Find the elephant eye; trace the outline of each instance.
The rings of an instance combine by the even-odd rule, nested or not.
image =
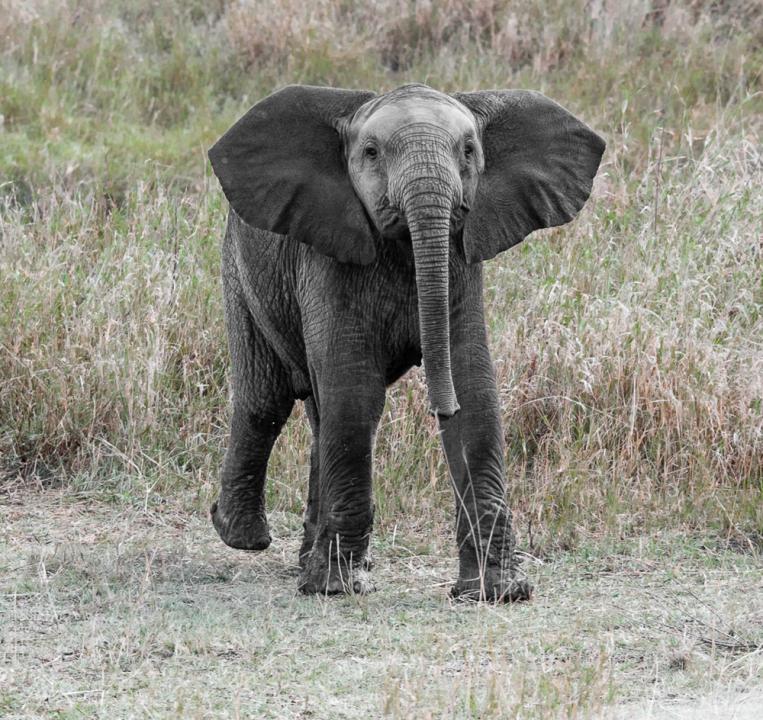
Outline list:
[[[469,142],[467,142],[464,147],[464,153],[465,157],[470,158],[473,154],[475,149],[473,143]]]
[[[364,155],[368,158],[372,160],[378,156],[378,152],[377,148],[373,145],[369,144],[364,149]]]

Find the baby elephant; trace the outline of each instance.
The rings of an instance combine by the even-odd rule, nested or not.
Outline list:
[[[431,411],[438,420],[455,494],[459,573],[452,596],[504,602],[529,598],[530,585],[515,578],[514,538],[505,497],[504,451],[497,391],[484,323],[482,262],[515,245],[536,229],[560,225],[573,219],[587,199],[606,143],[566,110],[539,93],[517,90],[445,94],[415,83],[386,93],[299,86],[284,88],[254,105],[208,152],[213,168],[231,207],[222,249],[223,294],[232,365],[233,405],[230,440],[222,471],[220,496],[210,513],[222,541],[235,548],[262,550],[271,542],[265,509],[264,490],[268,457],[296,399],[303,399],[313,434],[308,496],[300,558],[299,588],[306,593],[371,592],[365,564],[373,521],[372,462],[374,438],[384,404],[386,387],[423,359]]]

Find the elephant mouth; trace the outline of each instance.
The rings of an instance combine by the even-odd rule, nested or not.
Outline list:
[[[408,226],[405,218],[400,212],[390,207],[389,210],[380,217],[382,234],[398,234],[402,230],[407,230]]]
[[[384,237],[389,239],[411,241],[410,231],[406,217],[401,209],[391,204],[385,196],[377,208],[377,215],[380,234]],[[453,208],[450,220],[450,228],[451,236],[457,235],[463,228],[467,216],[471,207],[464,201],[460,206]]]
[[[454,209],[451,216],[451,233],[454,234],[461,231],[464,225],[467,216],[470,210],[469,206],[465,201],[462,204]]]
[[[387,194],[384,194],[379,200],[375,208],[376,223],[382,235],[386,237],[397,237],[407,230],[407,223],[403,214],[400,208],[392,204]]]

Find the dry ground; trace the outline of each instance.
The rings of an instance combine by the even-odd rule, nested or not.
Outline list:
[[[590,537],[575,552],[539,559],[528,555],[524,567],[537,587],[531,603],[502,607],[453,604],[446,595],[455,567],[448,528],[399,527],[374,541],[378,592],[368,598],[310,598],[295,594],[300,517],[289,513],[274,514],[274,545],[261,555],[234,551],[220,543],[207,519],[165,503],[154,507],[102,502],[70,490],[27,491],[4,495],[0,541],[0,715],[7,718],[252,717],[262,718],[453,717],[565,718],[574,717],[756,717],[763,706],[763,570],[757,548],[713,538],[661,533],[617,542]]]

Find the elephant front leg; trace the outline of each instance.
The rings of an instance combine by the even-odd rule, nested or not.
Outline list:
[[[441,430],[456,502],[456,534],[459,552],[459,577],[451,591],[451,596],[474,600],[511,601],[530,599],[531,588],[527,581],[516,579],[515,539],[512,527],[511,512],[506,503],[503,476],[502,447],[497,420],[489,410],[492,398],[481,395],[474,396],[475,405],[481,399],[483,407],[470,409],[471,402],[462,400],[463,394],[458,395],[463,409],[456,417],[441,422]]]
[[[304,563],[299,585],[302,592],[309,594],[367,593],[374,590],[365,567],[373,521],[372,482],[372,455],[374,438],[384,399],[384,386],[377,378],[362,387],[355,388],[349,393],[325,390],[321,394],[318,452],[319,482],[319,511],[312,548]]]
[[[214,526],[223,541],[231,547],[249,550],[262,550],[268,547],[271,541],[265,508],[265,486],[268,461],[275,441],[291,411],[294,400],[288,373],[262,334],[255,326],[244,298],[244,293],[229,245],[226,240],[223,261],[223,283],[227,328],[232,365],[233,409],[229,442],[222,469],[220,495],[210,508]]]
[[[501,601],[528,600],[532,591],[529,583],[516,577],[515,541],[510,510],[507,505],[505,495],[503,451],[503,438],[500,425],[498,399],[491,362],[483,330],[468,343],[462,343],[454,348],[454,380],[461,411],[451,419],[441,420],[441,435],[448,462],[456,503],[456,530],[459,553],[459,577],[451,591],[451,596],[474,600]]]
[[[265,508],[265,485],[268,460],[274,443],[285,419],[287,412],[273,419],[263,419],[241,409],[234,409],[230,443],[226,454],[221,477],[221,490],[217,501],[213,503],[210,511],[214,526],[223,541],[232,548],[250,550],[264,550],[270,545],[271,539]]]

